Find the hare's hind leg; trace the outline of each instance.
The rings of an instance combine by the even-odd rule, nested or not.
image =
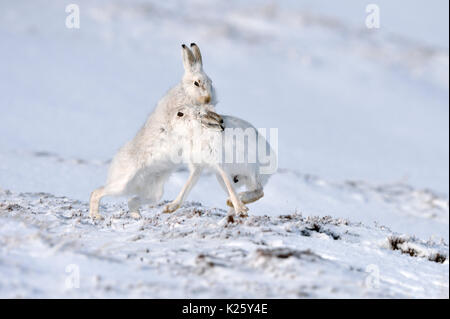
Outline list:
[[[90,212],[89,216],[93,219],[104,219],[99,213],[99,207],[100,201],[103,197],[111,195],[118,195],[122,194],[125,188],[126,183],[116,183],[112,184],[108,183],[108,184],[104,186],[94,190],[91,194],[90,199]]]
[[[95,189],[91,194],[90,199],[90,203],[89,212],[90,210],[89,216],[93,219],[103,219],[103,218],[99,213],[99,207],[100,201],[103,196],[105,196],[105,188],[103,187],[99,187],[101,188]]]
[[[164,172],[157,176],[151,175],[146,178],[144,183],[135,189],[133,193],[136,195],[129,199],[128,202],[129,213],[132,218],[137,219],[141,219],[140,209],[142,205],[148,204],[152,204],[158,201],[162,197],[164,190],[164,183],[168,178],[171,172]]]

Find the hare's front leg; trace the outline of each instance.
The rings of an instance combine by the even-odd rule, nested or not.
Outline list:
[[[189,193],[190,191],[196,183],[197,182],[202,170],[201,168],[193,166],[190,166],[190,175],[188,179],[188,180],[179,194],[175,200],[165,206],[163,212],[166,213],[171,213],[177,210],[181,205]]]
[[[222,167],[216,165],[216,169],[219,173],[228,191],[230,198],[230,200],[233,205],[234,210],[237,215],[245,216],[249,216],[248,215],[247,213],[248,209],[242,202],[238,197],[230,181],[228,174],[224,171]]]

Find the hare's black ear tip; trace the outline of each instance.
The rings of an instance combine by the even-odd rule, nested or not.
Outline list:
[[[196,43],[191,43],[190,45],[191,47],[196,46],[197,46]]]
[[[180,46],[185,49],[187,47],[185,46],[187,45],[183,44]]]

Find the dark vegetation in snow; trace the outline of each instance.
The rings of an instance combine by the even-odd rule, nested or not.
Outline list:
[[[422,247],[418,245],[413,243],[410,239],[398,236],[388,236],[388,241],[390,249],[395,250],[399,250],[402,254],[407,254],[413,257],[424,257],[431,261],[439,263],[444,263],[448,257],[445,254],[428,249]]]

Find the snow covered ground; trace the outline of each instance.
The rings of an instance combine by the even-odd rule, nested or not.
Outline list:
[[[81,29],[65,28],[65,2],[40,0],[0,2],[0,297],[177,297],[181,298],[222,297],[354,297],[449,298],[449,108],[448,1],[378,1],[382,28],[369,30],[365,26],[365,1],[334,2],[330,1],[146,1],[142,0],[74,1],[80,6]],[[263,199],[250,205],[250,218],[225,226],[219,224],[225,213],[225,194],[213,176],[205,175],[189,197],[189,202],[172,215],[162,214],[162,204],[144,209],[142,221],[128,218],[124,199],[107,199],[101,209],[107,219],[94,223],[86,217],[89,193],[105,181],[108,161],[125,141],[132,138],[165,91],[181,78],[182,70],[179,45],[196,41],[202,50],[205,67],[219,93],[218,112],[242,117],[260,128],[279,128],[279,172],[270,179]],[[187,171],[181,169],[170,178],[163,200],[173,199],[187,178]]]

